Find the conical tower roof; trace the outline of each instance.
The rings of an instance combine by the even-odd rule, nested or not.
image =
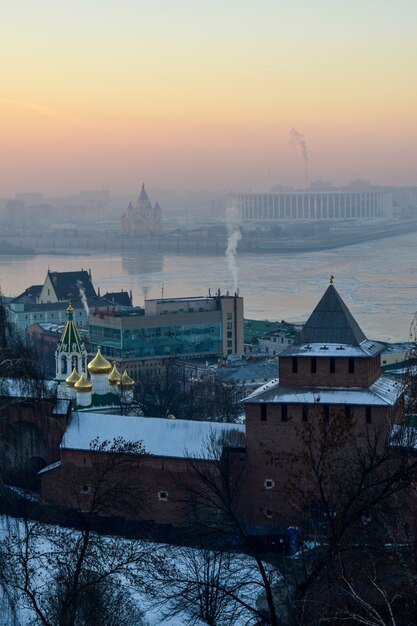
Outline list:
[[[74,309],[70,303],[67,309],[67,316],[68,318],[63,332],[57,348],[57,353],[67,353],[76,352],[80,354],[84,352],[85,348],[74,323],[73,318]]]
[[[364,341],[366,341],[366,337],[355,320],[334,286],[332,278],[330,284],[306,323],[303,328],[295,343],[299,345],[319,343],[326,344],[334,344],[359,346]]]

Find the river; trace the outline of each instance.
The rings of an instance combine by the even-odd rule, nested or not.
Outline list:
[[[293,254],[244,254],[236,256],[236,264],[239,271],[238,286],[239,292],[244,298],[245,318],[301,321],[307,318],[328,285],[330,275],[334,274],[336,287],[366,335],[374,340],[406,341],[410,335],[410,326],[417,308],[417,232],[404,235],[366,242],[328,251]],[[145,298],[190,296],[207,294],[210,288],[213,295],[218,289],[233,292],[233,279],[225,256],[177,255],[173,253],[147,252],[136,256],[106,255],[39,255],[30,257],[0,256],[0,286],[4,295],[17,295],[30,285],[43,283],[48,267],[53,271],[71,271],[91,268],[94,286],[100,288],[102,295],[105,291],[132,290],[135,305],[142,305]]]

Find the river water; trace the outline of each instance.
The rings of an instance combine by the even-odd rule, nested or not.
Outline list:
[[[371,241],[329,251],[294,254],[249,254],[236,256],[236,264],[239,271],[238,284],[239,294],[244,297],[245,318],[300,321],[307,318],[329,284],[329,277],[333,273],[336,287],[366,335],[374,340],[406,341],[410,336],[410,326],[417,308],[417,232],[404,235]],[[53,271],[71,271],[91,268],[94,286],[100,288],[102,295],[105,291],[132,290],[135,305],[143,305],[144,298],[172,297],[206,295],[210,288],[213,295],[218,289],[233,292],[233,279],[225,256],[178,255],[146,252],[136,256],[106,255],[53,256],[43,255],[28,257],[0,256],[0,286],[4,295],[17,295],[30,285],[43,283],[48,267]]]

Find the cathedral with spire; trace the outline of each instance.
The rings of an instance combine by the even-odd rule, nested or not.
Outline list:
[[[122,232],[131,235],[156,235],[162,233],[161,209],[157,201],[153,206],[145,189],[145,185],[143,182],[135,207],[131,201],[121,219],[122,223]]]

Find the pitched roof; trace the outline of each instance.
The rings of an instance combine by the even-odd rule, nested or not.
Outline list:
[[[82,413],[73,413],[61,443],[61,449],[88,450],[93,439],[100,433],[100,438],[111,441],[116,437],[123,437],[127,442],[141,441],[146,452],[152,455],[185,458],[209,458],[208,447],[210,443],[225,440],[230,446],[244,446],[245,426],[238,424],[146,417],[114,415],[90,412],[86,411]]]
[[[130,307],[132,306],[129,293],[126,291],[122,291],[120,292],[108,292],[101,296],[99,302],[99,306],[103,304],[113,304]]]
[[[81,296],[80,290],[84,289],[86,298],[96,297],[96,293],[88,272],[84,270],[79,271],[65,272],[48,272],[50,279],[55,290],[56,295],[59,300],[69,300],[69,294],[71,294],[73,300],[78,300]]]
[[[41,292],[43,285],[33,285],[28,287],[24,292],[15,298],[10,301],[14,303],[36,302],[36,298]]]
[[[329,343],[334,344],[360,345],[364,341],[366,341],[366,337],[353,317],[346,305],[341,298],[333,284],[330,284],[319,302],[307,321],[297,339],[295,340],[295,344],[309,344],[320,343],[325,344]]]
[[[394,406],[404,392],[403,382],[385,376],[381,376],[367,388],[343,387],[336,388],[322,387],[288,388],[280,387],[278,380],[271,381],[253,392],[250,396],[244,399],[243,403],[273,403],[312,405],[321,404],[342,405],[346,404],[360,406],[368,405],[377,406]]]

